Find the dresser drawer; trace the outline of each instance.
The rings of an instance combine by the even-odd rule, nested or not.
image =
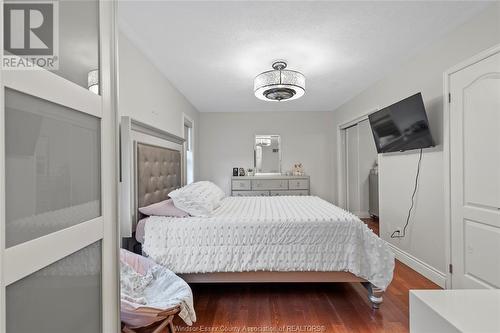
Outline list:
[[[232,196],[269,196],[269,191],[232,191]]]
[[[289,189],[306,190],[310,189],[309,188],[309,180],[307,179],[289,179],[288,182]]]
[[[309,191],[307,190],[286,190],[282,191],[270,191],[270,195],[273,196],[305,196],[309,195]]]
[[[285,180],[281,179],[260,179],[258,180],[252,180],[252,190],[284,190],[288,189],[288,182],[285,178]]]
[[[251,188],[251,181],[249,180],[232,180],[232,190],[250,190]]]

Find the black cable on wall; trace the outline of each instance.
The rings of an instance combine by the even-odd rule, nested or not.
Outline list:
[[[414,207],[414,200],[418,186],[418,182],[420,173],[420,169],[423,151],[421,147],[417,166],[417,169],[414,186],[413,192],[411,198],[411,205],[408,211],[408,216],[407,214],[406,222],[401,233],[400,230],[396,230],[392,233],[390,237],[393,238],[404,238],[406,235],[406,230],[408,226],[410,221],[411,213]]]

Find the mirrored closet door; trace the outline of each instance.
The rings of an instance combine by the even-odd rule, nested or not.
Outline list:
[[[8,57],[23,59],[27,55],[21,49],[30,50],[30,44],[56,52],[57,65],[18,70],[4,67],[0,71],[0,125],[2,132],[0,139],[0,226],[1,230],[0,247],[1,279],[0,290],[0,332],[13,333],[27,332],[48,333],[90,333],[119,331],[116,268],[115,231],[115,119],[112,103],[112,77],[113,3],[104,1],[90,0],[86,1],[31,2],[13,1],[2,3],[2,8],[10,21],[0,29],[8,29],[6,45],[15,47]],[[52,38],[46,34],[30,31],[19,39],[19,30],[34,25],[23,20],[39,18],[38,23],[52,22]]]

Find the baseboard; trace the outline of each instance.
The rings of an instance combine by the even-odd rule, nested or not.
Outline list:
[[[388,243],[388,244],[393,251],[396,258],[403,263],[424,276],[436,284],[445,289],[446,281],[446,274],[438,270],[408,253],[398,248],[392,244]]]
[[[357,216],[359,218],[369,218],[372,216],[367,212],[353,212],[353,214]]]

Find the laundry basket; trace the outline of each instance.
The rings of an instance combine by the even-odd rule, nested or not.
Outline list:
[[[127,333],[152,333],[175,332],[172,322],[174,316],[180,312],[179,306],[163,309],[153,308],[146,305],[136,304],[123,299],[121,301],[121,310],[122,332]],[[139,274],[144,275],[152,267],[156,264],[151,260],[147,258],[125,250],[121,248],[120,253],[120,260],[130,266]]]

